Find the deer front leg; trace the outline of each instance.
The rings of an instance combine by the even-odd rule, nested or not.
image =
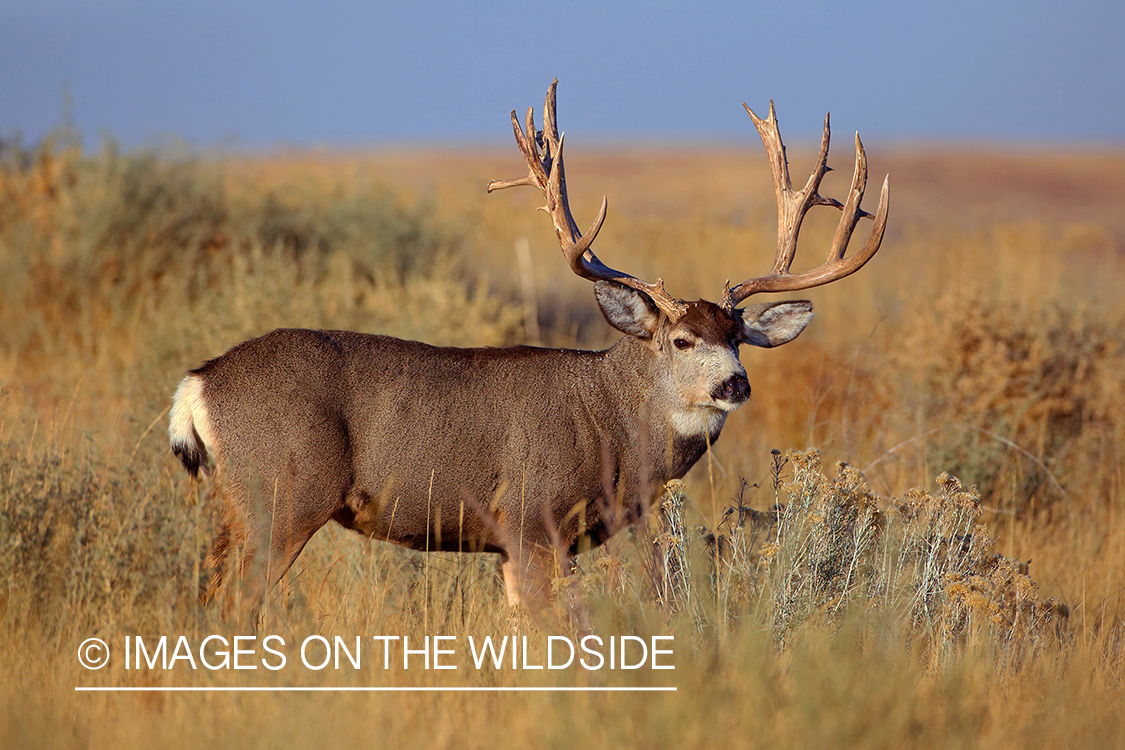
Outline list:
[[[501,565],[508,602],[514,608],[522,608],[534,614],[538,613],[552,602],[552,582],[555,576],[556,566],[554,550],[540,545],[530,545],[514,550],[506,555]]]
[[[541,625],[554,615],[547,614],[557,602],[561,607],[563,620],[581,636],[592,632],[589,613],[586,607],[578,578],[572,575],[570,556],[564,552],[558,554],[554,548],[536,546],[518,556],[506,556],[502,563],[505,591],[512,610],[511,622],[514,630],[522,613],[526,612]]]

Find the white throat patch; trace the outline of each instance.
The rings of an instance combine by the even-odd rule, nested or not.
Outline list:
[[[704,407],[694,407],[696,408],[678,409],[673,411],[670,416],[670,423],[674,433],[678,436],[683,437],[709,436],[721,429],[725,423],[728,412],[717,409]]]

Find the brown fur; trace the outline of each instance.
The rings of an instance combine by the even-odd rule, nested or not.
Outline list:
[[[364,535],[419,549],[500,552],[511,590],[534,602],[550,596],[551,571],[584,546],[600,544],[642,516],[667,480],[682,477],[718,436],[731,404],[710,405],[725,378],[745,376],[737,357],[741,323],[709,302],[692,303],[682,321],[669,321],[632,296],[639,292],[602,288],[611,323],[641,332],[601,352],[516,347],[504,349],[439,348],[420,343],[352,332],[281,329],[241,344],[188,374],[202,382],[202,400],[190,417],[176,404],[172,445],[210,440],[201,459],[212,459],[225,504],[221,527],[206,565],[213,575],[203,595],[207,601],[221,595],[237,571],[243,602],[254,612],[316,531],[331,519]],[[674,345],[683,336],[694,337],[690,348]]]

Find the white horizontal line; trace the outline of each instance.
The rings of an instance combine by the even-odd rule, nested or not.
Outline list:
[[[429,687],[425,686],[403,687],[363,686],[355,687],[284,687],[248,686],[241,687],[225,686],[208,687],[196,686],[154,686],[150,687],[130,686],[117,687],[111,686],[75,686],[75,692],[676,692],[677,686],[637,687],[501,687],[479,686],[455,687]]]

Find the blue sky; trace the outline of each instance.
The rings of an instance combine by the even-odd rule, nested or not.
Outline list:
[[[828,109],[838,131],[905,140],[1100,141],[1125,142],[1125,3],[1091,0],[1063,2],[960,0],[927,3],[698,0],[691,2],[443,2],[431,0],[316,3],[160,0],[0,0],[0,135],[33,141],[59,120],[68,94],[76,123],[92,142],[103,131],[132,147],[178,137],[198,146],[244,147],[508,142],[508,111],[537,105],[552,77],[560,78],[560,119],[565,129],[585,139],[739,139],[752,132],[739,102],[764,110],[773,97],[787,135],[813,136]]]

